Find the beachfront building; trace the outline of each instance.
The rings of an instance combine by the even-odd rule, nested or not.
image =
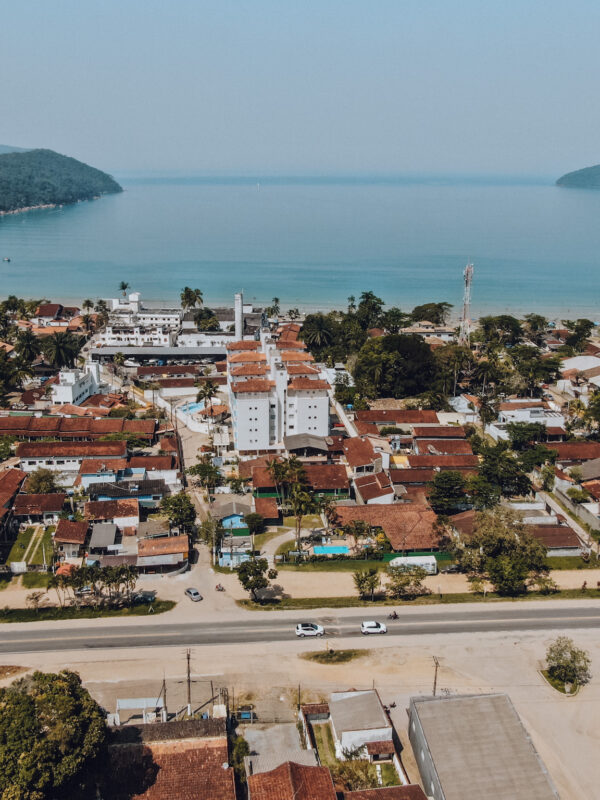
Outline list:
[[[143,305],[140,292],[132,292],[127,297],[113,298],[107,301],[110,312],[122,322],[128,321],[144,327],[160,327],[172,330],[178,330],[181,324],[182,310],[178,308],[148,308]]]
[[[305,351],[305,345],[294,337],[284,336],[272,337],[269,331],[262,331],[260,340],[243,340],[230,343],[227,348],[227,372],[235,447],[241,453],[284,449],[284,437],[300,434],[309,434],[324,438],[329,432],[329,382],[323,380],[311,354]]]
[[[142,347],[146,346],[163,347],[174,346],[176,339],[176,332],[167,326],[158,324],[150,325],[119,323],[114,323],[107,326],[95,335],[94,341],[97,345],[105,347]]]

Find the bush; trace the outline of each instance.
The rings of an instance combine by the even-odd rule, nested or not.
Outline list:
[[[565,636],[560,636],[549,645],[546,654],[547,670],[550,677],[563,683],[580,684],[587,683],[590,679],[590,658],[587,652],[574,646],[573,640]]]

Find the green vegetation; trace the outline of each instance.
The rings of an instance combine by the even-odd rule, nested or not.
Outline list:
[[[23,561],[23,558],[30,544],[36,529],[32,527],[28,527],[24,531],[20,531],[8,555],[6,563],[8,564],[15,562]]]
[[[36,565],[40,565],[44,564],[44,554],[46,565],[51,565],[53,552],[53,539],[52,535],[54,528],[50,526],[39,539],[37,546],[29,561],[29,563]]]
[[[256,551],[260,552],[265,545],[271,540],[281,535],[282,531],[278,529],[274,531],[268,531],[255,535],[254,540],[254,546]]]
[[[108,732],[103,711],[82,686],[78,674],[68,671],[63,671],[58,674],[47,674],[40,672],[19,679],[0,691],[0,797],[27,800],[51,800],[59,797],[68,800],[96,796],[98,783],[102,781],[105,762]]]
[[[240,583],[244,589],[249,592],[253,601],[258,601],[258,592],[268,588],[271,580],[274,580],[277,576],[277,570],[269,568],[267,559],[254,558],[240,564],[236,569]]]
[[[334,766],[337,762],[335,754],[335,749],[332,732],[329,724],[325,722],[326,723],[312,724],[312,730],[321,765],[329,767]]]
[[[75,619],[92,619],[106,617],[146,616],[150,613],[160,614],[172,610],[176,605],[175,601],[157,600],[150,605],[142,604],[121,608],[103,608],[90,606],[80,607],[71,606],[63,607],[44,607],[37,609],[17,609],[5,608],[0,611],[0,623],[13,623],[41,621],[53,621]]]
[[[323,524],[321,517],[317,514],[308,514],[301,517],[301,528],[308,529],[322,528]],[[290,528],[294,528],[296,523],[296,517],[288,516],[283,519],[284,525]]]
[[[245,600],[236,601],[238,605],[249,610],[307,610],[337,608],[377,608],[393,606],[400,607],[418,605],[459,604],[479,602],[516,602],[529,600],[576,599],[600,599],[600,589],[588,589],[584,592],[580,589],[564,589],[551,593],[530,590],[527,594],[514,597],[506,597],[493,592],[488,592],[484,595],[469,592],[438,595],[434,594],[418,597],[413,600],[397,600],[386,598],[373,601],[364,600],[354,597],[286,598],[266,600],[261,603]]]
[[[547,671],[552,678],[567,684],[585,684],[590,680],[591,676],[590,672],[591,660],[588,653],[584,650],[576,647],[572,639],[566,636],[559,636],[548,646],[546,654]]]
[[[309,652],[301,654],[300,658],[321,664],[336,664],[347,663],[358,658],[360,658],[368,654],[368,650],[352,649],[343,649],[339,650],[330,649],[322,651]]]
[[[0,213],[42,205],[70,204],[82,200],[90,200],[104,194],[121,192],[122,188],[114,179],[105,173],[74,159],[46,149],[36,149],[23,152],[13,152],[0,155]]]
[[[544,669],[540,671],[542,675],[545,679],[552,687],[558,691],[563,694],[575,694],[578,689],[578,685],[576,684],[571,685],[571,691],[567,692],[565,682],[553,677],[547,669]]]
[[[59,492],[61,488],[58,482],[58,474],[52,470],[44,468],[39,468],[29,474],[26,485],[28,494],[50,494]]]
[[[26,572],[21,579],[23,588],[38,589],[49,587],[52,576],[52,574],[48,572]]]
[[[600,566],[598,559],[593,556],[586,560],[581,557],[567,556],[547,556],[546,563],[550,570],[579,570],[598,569]]]
[[[183,532],[189,529],[195,523],[196,517],[196,511],[194,505],[184,490],[176,494],[163,497],[160,502],[160,511],[168,519],[170,527],[176,527]]]
[[[565,187],[576,188],[596,189],[600,188],[600,165],[596,165],[590,167],[584,168],[571,172],[565,174],[556,181],[556,185]]]

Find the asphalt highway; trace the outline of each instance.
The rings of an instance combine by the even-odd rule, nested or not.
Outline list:
[[[300,611],[293,617],[272,612],[272,617],[253,620],[250,613],[238,621],[159,624],[144,621],[135,626],[127,625],[96,626],[91,619],[89,626],[73,628],[57,627],[50,622],[46,627],[27,630],[27,626],[0,625],[0,654],[53,652],[96,649],[260,643],[296,641],[295,626],[297,622],[317,622],[325,627],[325,637],[360,637],[360,622],[366,618],[384,622],[388,625],[387,639],[393,638],[400,644],[404,635],[432,635],[486,632],[522,632],[555,629],[565,630],[600,627],[600,606],[582,606],[574,603],[572,607],[552,608],[552,603],[543,608],[528,608],[526,603],[517,607],[502,603],[486,609],[430,611],[423,609],[418,612],[401,610],[398,621],[389,620],[386,613],[359,612],[355,614],[339,616]]]

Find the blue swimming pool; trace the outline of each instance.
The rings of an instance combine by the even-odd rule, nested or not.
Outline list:
[[[205,405],[204,401],[194,402],[189,401],[180,408],[185,413],[189,414],[197,412],[203,410]]]
[[[315,555],[342,554],[349,554],[349,548],[344,545],[329,545],[327,546],[314,546],[313,550]]]

